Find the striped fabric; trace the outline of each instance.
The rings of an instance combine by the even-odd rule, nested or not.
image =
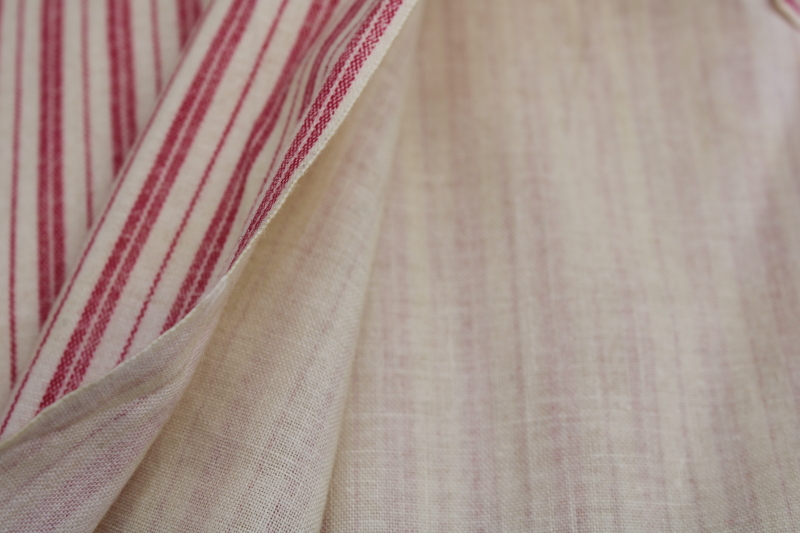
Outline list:
[[[4,2],[0,11],[0,76],[2,83],[0,90],[4,131],[2,147],[3,177],[3,248],[8,259],[2,262],[3,296],[3,340],[0,354],[3,376],[0,386],[3,402],[25,373],[39,333],[97,217],[101,214],[115,178],[142,127],[153,112],[158,94],[175,67],[184,43],[176,40],[176,28],[187,36],[197,23],[203,6],[194,1],[137,3],[119,2],[82,2]]]
[[[0,263],[0,531],[800,531],[800,245],[800,4],[792,0],[627,1],[420,0],[0,0]]]

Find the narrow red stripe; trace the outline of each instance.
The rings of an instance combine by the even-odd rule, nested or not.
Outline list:
[[[254,0],[241,0],[231,7],[175,119],[154,165],[127,219],[120,236],[88,301],[40,404],[39,411],[78,386],[93,356],[141,250],[175,180],[218,86],[244,31],[254,7]]]
[[[800,3],[796,0],[784,0],[799,16],[800,14]]]
[[[22,73],[23,63],[25,2],[17,5],[17,10],[15,65],[13,136],[12,182],[11,186],[9,272],[9,333],[10,355],[10,379],[12,388],[17,380],[18,364],[16,315],[16,241],[20,152],[20,137],[22,102],[23,95],[22,86]]]

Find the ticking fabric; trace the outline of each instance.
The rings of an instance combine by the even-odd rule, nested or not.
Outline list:
[[[611,1],[543,0],[0,0],[0,532],[311,531],[800,531],[800,125],[800,5],[792,0]]]

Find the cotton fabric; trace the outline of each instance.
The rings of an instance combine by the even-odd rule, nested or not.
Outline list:
[[[222,0],[211,2],[4,2],[0,11],[0,157],[4,164],[4,306],[4,419],[0,442],[0,531],[793,531],[800,511],[798,337],[800,110],[800,41],[790,0],[679,2],[424,1]]]

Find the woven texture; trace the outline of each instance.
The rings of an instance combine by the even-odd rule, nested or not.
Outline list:
[[[780,532],[800,529],[800,37],[793,0],[631,1],[426,0],[2,1],[0,5],[0,204],[0,342],[0,531],[647,531]]]

